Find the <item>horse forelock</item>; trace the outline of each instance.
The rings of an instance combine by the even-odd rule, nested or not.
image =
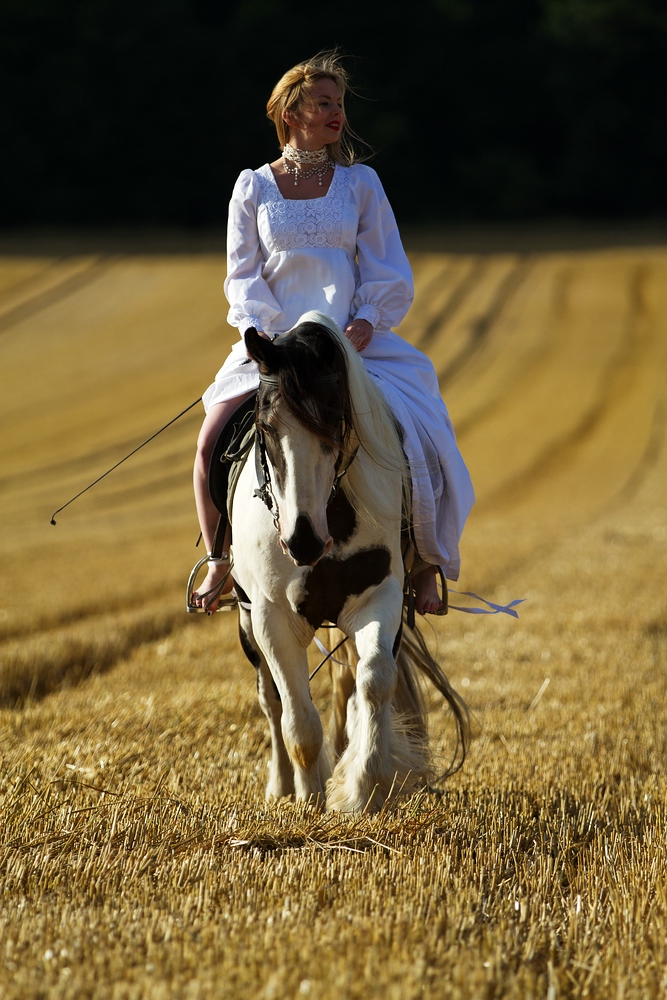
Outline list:
[[[346,453],[350,448],[349,440],[353,426],[352,411],[345,353],[334,334],[325,326],[312,322],[304,322],[275,341],[277,364],[269,370],[265,365],[260,368],[260,373],[277,379],[276,383],[261,382],[258,400],[258,415],[261,421],[270,423],[279,417],[279,409],[282,403],[299,423],[328,447]]]

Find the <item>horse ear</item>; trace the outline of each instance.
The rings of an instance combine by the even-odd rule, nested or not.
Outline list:
[[[272,372],[276,372],[279,366],[279,351],[270,340],[265,339],[258,334],[255,328],[250,327],[246,332],[244,338],[248,354],[251,359],[257,362],[260,367],[262,374],[268,374]]]

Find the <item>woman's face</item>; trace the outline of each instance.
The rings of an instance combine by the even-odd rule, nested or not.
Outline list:
[[[297,119],[288,113],[285,119],[290,128],[290,138],[296,141],[299,149],[317,150],[330,143],[336,142],[340,136],[345,120],[342,97],[338,88],[333,80],[324,78],[315,82],[312,87],[309,100],[303,104]]]

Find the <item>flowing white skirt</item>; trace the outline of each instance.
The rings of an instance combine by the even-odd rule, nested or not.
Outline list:
[[[369,346],[360,355],[370,376],[376,380],[404,433],[404,447],[412,475],[414,536],[419,555],[427,562],[441,566],[449,579],[457,580],[460,568],[459,542],[464,525],[475,498],[469,473],[456,443],[453,427],[440,393],[436,374],[432,364],[426,356],[393,332],[375,334]],[[244,341],[236,343],[212,384],[202,396],[207,413],[211,406],[255,389],[259,386],[258,365],[247,358]]]

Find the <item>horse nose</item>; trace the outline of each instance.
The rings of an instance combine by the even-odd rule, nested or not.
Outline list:
[[[296,520],[294,531],[288,539],[281,539],[281,545],[290,555],[296,564],[300,566],[314,566],[322,556],[328,553],[333,545],[333,541],[328,535],[324,541],[316,532],[308,515],[299,514]]]

